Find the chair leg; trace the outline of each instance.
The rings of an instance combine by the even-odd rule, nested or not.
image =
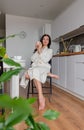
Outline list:
[[[4,94],[4,86],[1,85],[0,92],[1,95]],[[1,110],[1,114],[3,115],[5,111],[5,109],[3,107]]]
[[[50,86],[49,84],[50,88],[50,91],[49,102],[51,102],[52,90],[52,78],[50,78]]]
[[[30,81],[29,79],[28,85],[27,96],[27,98],[29,98],[30,86]]]
[[[50,94],[52,94],[52,78],[50,78]]]
[[[34,85],[33,80],[31,81],[29,80],[27,93],[27,98],[29,98],[29,94],[35,94],[33,93],[38,94],[34,92]],[[52,78],[50,78],[50,83],[49,88],[50,86],[49,95],[50,93],[49,100],[50,101],[52,93]],[[32,87],[31,89],[31,93],[30,90],[30,85]],[[46,94],[48,94],[47,92]]]
[[[32,83],[31,82],[32,90],[32,94],[34,94],[34,89],[33,91],[34,87],[33,84],[33,80],[31,81]]]
[[[2,116],[4,114],[5,110],[6,109],[2,109]]]

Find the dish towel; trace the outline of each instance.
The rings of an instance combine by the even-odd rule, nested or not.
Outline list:
[[[25,89],[27,87],[29,80],[25,78],[25,74],[28,72],[26,71],[21,78],[20,85],[22,87]]]

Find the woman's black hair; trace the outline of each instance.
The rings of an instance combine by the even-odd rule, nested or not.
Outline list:
[[[47,48],[50,48],[51,42],[51,38],[48,34],[44,34],[40,39],[40,41],[43,45],[43,40],[46,35],[49,39],[49,42],[47,46],[49,47]],[[34,51],[34,54],[37,50],[36,48]]]
[[[48,34],[44,34],[40,39],[40,42],[43,43],[43,39],[46,35],[49,39],[48,49],[49,47],[50,49],[51,42],[51,38]]]

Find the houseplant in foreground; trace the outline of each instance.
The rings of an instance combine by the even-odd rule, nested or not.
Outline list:
[[[27,125],[28,126],[26,130],[50,130],[48,126],[45,123],[41,122],[36,122],[34,119],[34,114],[33,116],[34,109],[33,111],[32,102],[33,104],[36,100],[35,98],[31,98],[27,99],[21,97],[17,98],[18,97],[12,98],[8,95],[4,94],[0,94],[0,109],[1,107],[5,109],[5,110],[4,114],[0,116],[0,130],[14,130],[14,127],[13,126],[20,122],[25,121],[25,122]],[[6,50],[5,48],[0,46],[0,57],[2,57],[1,62],[3,62],[9,65],[15,66],[15,69],[6,71],[7,72],[3,72],[3,73],[0,77],[0,87],[2,87],[2,83],[3,83],[8,80],[14,75],[16,75],[23,69],[20,64],[7,57],[6,56]],[[47,110],[43,115],[45,118],[53,120],[57,118],[59,116],[59,112],[57,112],[53,110]],[[11,35],[6,38],[0,40],[0,43],[4,42],[7,38],[12,38],[16,36],[17,34],[13,35]]]

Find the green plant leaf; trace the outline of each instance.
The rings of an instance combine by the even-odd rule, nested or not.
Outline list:
[[[0,97],[0,107],[5,108],[10,108],[11,110],[12,106],[12,99],[9,95],[5,94],[1,94]]]
[[[18,69],[10,70],[8,71],[3,73],[0,77],[0,82],[4,82],[8,80],[13,76],[11,75],[16,75],[24,68],[16,68]]]
[[[25,119],[25,123],[31,128],[34,129],[35,127],[35,122],[31,114],[30,114],[26,120]]]
[[[29,98],[28,101],[29,104],[32,104],[38,99],[34,98]]]
[[[6,38],[2,38],[1,40],[0,38],[0,43],[5,43],[3,42],[7,39]]]
[[[2,130],[2,129],[4,126],[4,122],[0,122],[0,130]]]
[[[37,124],[39,129],[37,130],[50,130],[50,129],[47,124],[43,123],[44,122],[40,122],[38,123]]]
[[[28,128],[26,129],[24,130],[34,130],[36,129]]]
[[[28,130],[33,130],[35,129],[29,128],[25,129]]]
[[[34,124],[30,118],[28,117],[25,121],[25,122],[30,128],[34,129]]]
[[[0,39],[0,43],[2,43],[6,40],[10,38],[14,38],[16,36],[20,34],[13,34],[11,35],[10,35],[4,38]]]
[[[7,64],[13,66],[17,67],[21,67],[21,65],[13,60],[9,58],[3,58],[2,61]]]
[[[40,130],[38,128],[38,124],[34,121],[33,116],[32,117],[31,113],[25,121],[25,123],[29,126],[30,130]]]
[[[60,114],[59,112],[52,110],[47,110],[43,115],[44,117],[50,120],[54,120],[58,118]]]
[[[4,115],[0,115],[0,122],[4,122],[5,120]]]
[[[20,97],[18,98],[13,98],[12,101],[13,106],[13,110],[17,110],[16,109],[20,112],[24,113],[29,114],[31,113],[32,109],[31,105],[28,103],[28,99],[27,99]]]
[[[13,34],[8,36],[7,35],[6,39],[10,38],[14,38],[16,36],[20,34]]]
[[[0,95],[0,106],[4,108],[9,108],[11,111],[13,107],[13,113],[10,113],[10,114],[6,120],[5,125],[7,127],[12,126],[22,121],[27,119],[28,115],[30,115],[31,114],[33,109],[32,109],[30,104],[28,104],[27,99],[21,98],[13,98],[13,100],[10,96],[6,95]],[[1,121],[2,122],[3,122],[2,118]]]
[[[9,114],[8,118],[6,119],[5,126],[11,126],[16,124],[22,121],[22,120],[26,120],[29,114],[30,115],[31,114],[33,109],[32,109],[31,105],[27,102],[27,99],[23,98],[19,97],[21,98],[13,98],[13,99],[9,96],[5,94],[1,95],[0,96],[0,107],[7,108],[9,108],[11,111],[13,107],[13,112]],[[1,123],[3,121],[1,118]]]
[[[28,115],[26,113],[22,113],[16,110],[17,111],[15,111],[9,115],[7,119],[6,118],[5,126],[8,127],[13,126],[18,123],[24,120],[26,120],[26,119]]]
[[[3,57],[5,55],[6,51],[7,50],[3,47],[0,47],[0,57]]]
[[[6,129],[5,130],[15,130],[13,127],[6,127]],[[4,130],[4,129],[3,130]]]

